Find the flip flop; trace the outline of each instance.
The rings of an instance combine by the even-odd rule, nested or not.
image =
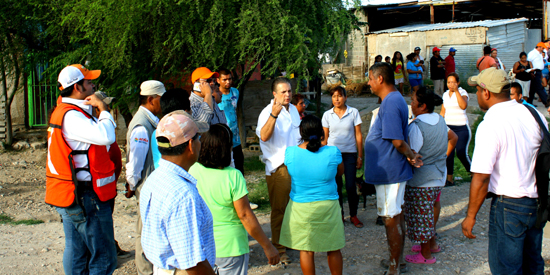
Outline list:
[[[407,255],[405,258],[406,261],[411,263],[424,264],[432,264],[436,263],[436,257],[432,257],[432,259],[425,259],[421,253],[417,253],[419,254],[411,255]]]
[[[412,252],[420,252],[421,250],[421,245],[413,245],[411,249]],[[441,252],[441,248],[438,244],[438,248],[436,249],[431,249],[431,253],[436,253]]]

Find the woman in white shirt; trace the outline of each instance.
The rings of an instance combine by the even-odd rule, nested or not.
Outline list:
[[[324,132],[324,136],[323,145],[335,146],[341,151],[344,167],[344,171],[348,201],[350,213],[350,220],[355,226],[359,228],[363,227],[363,223],[357,218],[357,211],[359,198],[357,194],[355,181],[357,169],[361,168],[363,161],[363,142],[361,130],[361,125],[362,121],[359,113],[357,109],[346,105],[347,98],[345,88],[338,86],[329,90],[332,97],[333,108],[325,112],[322,118],[322,124]],[[343,207],[343,201],[342,192],[343,182],[341,176],[337,176],[336,179],[338,190],[340,206]],[[342,207],[342,220],[344,215]]]
[[[471,131],[469,127],[468,120],[466,113],[466,109],[468,105],[469,96],[466,90],[459,87],[459,76],[455,73],[451,73],[447,78],[447,85],[449,89],[443,95],[443,105],[440,113],[445,119],[446,123],[450,129],[454,131],[458,137],[458,141],[455,150],[447,157],[447,177],[446,186],[454,186],[454,179],[453,175],[454,171],[454,161],[455,151],[459,159],[467,172],[470,172],[471,159],[468,154],[468,149],[471,136]]]
[[[497,63],[498,69],[506,70],[506,68],[500,59],[500,58],[497,57],[498,52],[496,48],[493,48],[491,51],[491,56],[495,61]]]

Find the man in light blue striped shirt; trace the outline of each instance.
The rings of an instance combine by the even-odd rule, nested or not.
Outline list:
[[[141,241],[144,252],[147,258],[154,266],[154,274],[178,274],[178,270],[193,274],[214,274],[212,267],[215,262],[215,246],[213,232],[213,222],[211,213],[204,201],[200,196],[196,187],[197,181],[187,171],[198,160],[201,144],[199,139],[198,128],[190,117],[174,112],[165,116],[158,124],[156,138],[162,158],[159,162],[159,167],[148,177],[141,191],[140,204],[141,217],[143,222]]]

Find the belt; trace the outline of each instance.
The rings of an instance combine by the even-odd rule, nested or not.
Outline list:
[[[93,182],[91,181],[78,181],[78,185],[80,189],[81,188],[85,190],[93,190]]]
[[[511,199],[523,199],[527,198],[530,199],[530,198],[525,196],[517,198],[516,197],[512,197],[504,195],[499,195],[495,196],[498,198]],[[531,199],[535,199],[537,198],[533,198]]]

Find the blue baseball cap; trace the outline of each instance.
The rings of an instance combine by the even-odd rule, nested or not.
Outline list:
[[[457,50],[455,48],[451,47],[449,50],[449,52],[456,52]]]

